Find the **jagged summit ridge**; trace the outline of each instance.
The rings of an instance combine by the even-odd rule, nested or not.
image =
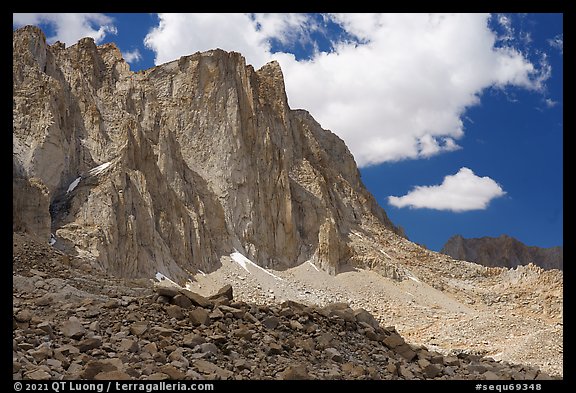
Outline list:
[[[309,260],[335,274],[343,263],[362,263],[363,254],[352,243],[352,231],[364,233],[367,238],[394,236],[397,230],[362,183],[353,157],[339,137],[324,129],[306,112],[288,107],[282,72],[277,62],[272,62],[255,71],[239,53],[216,50],[198,53],[140,72],[131,72],[115,44],[96,45],[88,37],[67,48],[62,44],[48,45],[41,29],[28,26],[13,32],[13,106],[13,229],[36,234],[48,240],[53,232],[59,249],[95,260],[107,271],[124,276],[152,276],[158,270],[173,278],[185,277],[199,269],[211,271],[218,267],[220,257],[237,250],[264,267],[287,268]],[[94,170],[106,164],[105,171]]]
[[[556,247],[544,248],[526,245],[513,237],[506,235],[502,235],[498,237],[465,238],[460,235],[455,235],[448,240],[440,252],[457,259],[471,261],[482,265],[491,267],[498,266],[502,267],[513,268],[519,265],[525,265],[532,263],[545,269],[563,269],[563,254],[562,247]]]

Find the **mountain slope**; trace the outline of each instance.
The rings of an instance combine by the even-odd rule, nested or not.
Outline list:
[[[353,248],[349,236],[352,231],[377,231],[393,237],[398,231],[362,184],[355,162],[342,140],[322,128],[306,111],[289,109],[280,66],[274,61],[255,71],[240,54],[215,50],[196,54],[134,74],[113,44],[98,46],[89,37],[66,49],[61,42],[48,46],[41,30],[28,26],[13,32],[14,109],[13,149],[14,229],[39,235],[48,241],[50,232],[55,233],[57,247],[70,253],[95,259],[107,271],[127,277],[152,276],[157,270],[178,279],[198,270],[211,271],[219,266],[219,257],[238,250],[264,267],[289,268],[310,259],[323,269],[335,274],[345,262],[362,263],[363,255]],[[21,207],[33,195],[35,205]]]
[[[406,341],[393,326],[380,324],[367,310],[335,302],[324,306],[289,301],[265,304],[242,301],[235,292],[244,285],[220,287],[203,296],[168,285],[153,286],[148,280],[115,278],[106,275],[25,235],[15,234],[13,241],[13,379],[55,380],[104,379],[162,380],[269,379],[372,379],[380,380],[415,379],[560,379],[538,367],[500,361],[460,350],[448,355]],[[332,280],[337,278],[321,272]]]
[[[239,54],[215,50],[197,54],[133,74],[113,44],[98,46],[89,38],[67,48],[58,43],[48,46],[41,30],[30,26],[13,32],[13,226],[15,245],[25,235],[23,255],[14,254],[15,282],[26,287],[13,297],[23,307],[15,311],[21,334],[32,332],[20,311],[31,310],[59,325],[72,309],[80,313],[83,306],[63,300],[58,317],[45,307],[44,289],[58,296],[88,287],[97,298],[135,296],[122,290],[135,282],[147,283],[158,271],[192,290],[206,295],[230,283],[239,301],[276,304],[287,299],[320,305],[339,301],[368,310],[384,326],[394,325],[407,341],[449,354],[453,351],[494,356],[517,363],[536,365],[551,374],[562,375],[563,272],[543,270],[530,265],[514,269],[488,268],[427,250],[403,238],[363,185],[353,158],[341,139],[321,128],[307,112],[288,108],[280,67],[274,62],[254,71]],[[31,279],[51,261],[35,250],[49,250],[80,269],[59,269],[57,281]],[[29,352],[44,351],[45,344],[32,348],[22,335],[17,343],[22,362],[37,371],[28,361]],[[122,307],[108,315],[111,320],[129,318],[129,310]],[[111,334],[126,333],[122,323],[111,321]],[[95,315],[92,310],[80,321],[87,326]],[[144,299],[138,306],[164,307]],[[371,353],[369,344],[360,352]]]
[[[511,268],[521,265],[525,265],[532,263],[545,269],[563,269],[563,256],[562,247],[540,248],[541,247],[528,246],[516,239],[506,235],[502,235],[497,238],[487,237],[466,239],[459,235],[455,235],[449,239],[440,252],[456,259],[468,261],[491,267],[504,267]]]

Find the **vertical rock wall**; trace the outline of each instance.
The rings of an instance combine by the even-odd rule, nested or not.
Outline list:
[[[113,44],[97,46],[88,37],[67,48],[61,44],[47,45],[43,32],[35,27],[25,27],[13,32],[13,157],[14,167],[13,230],[37,234],[48,241],[50,231],[56,235],[56,248],[96,260],[106,271],[128,277],[149,276],[158,271],[179,279],[199,270],[210,271],[219,267],[219,258],[237,249],[263,267],[287,268],[311,259],[325,270],[336,273],[356,252],[350,245],[349,231],[356,229],[398,232],[362,184],[354,159],[341,139],[322,128],[306,111],[289,109],[280,65],[274,61],[255,71],[238,53],[215,50],[192,55],[134,74]]]

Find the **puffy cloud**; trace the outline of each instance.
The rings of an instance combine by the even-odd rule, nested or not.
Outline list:
[[[50,24],[54,29],[56,35],[46,38],[49,43],[60,41],[68,45],[74,44],[80,39],[86,37],[92,37],[98,43],[102,41],[107,34],[116,34],[117,30],[113,23],[113,19],[101,13],[13,13],[13,25],[17,27],[28,25]]]
[[[255,14],[251,15],[252,19],[256,22],[256,27],[261,37],[265,39],[272,38],[277,40],[284,45],[289,45],[297,41],[311,41],[310,34],[315,31],[321,28],[316,20],[304,14],[294,13],[264,13],[260,14]]]
[[[139,50],[137,49],[136,49],[132,51],[122,52],[122,55],[126,62],[130,63],[134,63],[139,61],[142,60],[142,56]]]
[[[159,24],[151,30],[144,40],[146,46],[156,53],[155,64],[161,64],[198,51],[204,51],[217,48],[229,51],[239,52],[246,58],[248,63],[258,68],[273,59],[271,51],[271,41],[275,40],[283,45],[289,45],[299,41],[310,42],[310,34],[322,27],[310,15],[293,13],[270,13],[256,14],[220,13],[214,14],[206,13],[178,14],[162,13],[158,14]]]
[[[242,53],[250,64],[258,68],[270,60],[279,60],[284,73],[290,107],[307,109],[323,126],[337,134],[346,142],[360,167],[390,161],[423,158],[459,149],[457,141],[464,135],[463,119],[467,109],[480,103],[482,92],[488,88],[495,87],[505,92],[509,85],[542,92],[552,72],[544,52],[537,64],[530,61],[516,46],[518,41],[505,38],[515,32],[510,16],[496,15],[496,25],[505,32],[499,36],[490,27],[491,16],[487,14],[326,14],[321,18],[307,14],[158,14],[158,25],[152,28],[145,39],[145,45],[155,52],[155,64],[161,64],[195,52],[218,48]],[[101,14],[14,14],[14,25],[41,22],[54,24],[56,33],[55,38],[70,44],[82,36],[92,36],[99,42],[105,35],[116,31],[110,18]],[[310,57],[298,58],[291,53],[271,52],[303,42],[313,42],[312,32],[330,42],[330,52],[315,51]],[[335,33],[334,25],[346,34]]]
[[[272,38],[284,43],[297,38],[301,40],[306,29],[323,30],[309,15],[295,14],[244,15],[240,14],[159,14],[159,27],[154,28],[146,38],[146,45],[155,52],[157,64],[188,54],[217,47],[242,53],[256,68],[273,59],[279,60],[283,70],[289,102],[292,107],[307,109],[325,127],[339,135],[347,144],[359,165],[364,166],[389,161],[427,157],[460,148],[456,141],[465,134],[462,119],[467,108],[479,104],[482,92],[489,87],[504,89],[510,85],[533,90],[542,90],[550,71],[545,59],[535,66],[516,48],[509,46],[489,28],[490,15],[478,14],[334,14],[323,16],[337,24],[356,40],[333,42],[333,52],[316,52],[308,61],[297,61],[293,54],[269,51]],[[497,20],[507,33],[513,33],[510,17],[500,15]]]
[[[262,28],[258,31],[256,21],[247,14],[228,13],[220,13],[216,14],[202,13],[187,14],[183,13],[174,14],[170,13],[158,14],[159,24],[149,32],[144,41],[145,45],[156,53],[155,64],[161,64],[198,51],[205,51],[217,48],[229,51],[236,51],[242,53],[249,62],[258,67],[270,60],[270,45],[266,40],[264,33],[271,30],[278,34],[283,30],[279,26],[275,29]]]
[[[486,209],[492,199],[505,195],[506,193],[499,184],[489,177],[482,177],[476,176],[470,168],[463,167],[454,175],[449,175],[444,178],[442,184],[430,186],[417,186],[407,194],[401,197],[391,196],[388,199],[389,204],[400,208],[404,207],[417,208],[426,208],[438,210],[447,210],[457,212]]]
[[[380,15],[346,14],[335,16],[341,25],[366,43],[361,45],[351,43],[337,46],[335,52],[318,54],[311,62],[296,62],[291,58],[279,59],[286,76],[287,93],[292,107],[307,108],[323,126],[330,129],[344,139],[361,166],[402,159],[427,157],[459,148],[456,141],[463,136],[464,128],[461,119],[468,108],[479,103],[481,93],[487,88],[493,86],[503,89],[510,85],[541,91],[544,82],[550,75],[528,61],[516,48],[505,46],[495,47],[496,36],[487,26],[488,16],[475,14],[443,15]]]

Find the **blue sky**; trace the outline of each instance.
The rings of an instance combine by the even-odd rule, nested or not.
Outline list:
[[[278,60],[283,69],[289,102],[292,108],[305,108],[326,128],[337,134],[346,142],[360,167],[363,181],[396,225],[402,226],[411,240],[437,251],[454,234],[472,237],[511,235],[529,245],[549,247],[563,244],[563,18],[562,14],[252,14],[13,14],[13,28],[33,23],[44,29],[50,43],[60,40],[70,46],[83,36],[93,36],[97,43],[115,42],[135,71],[176,59],[181,56],[218,47],[241,52],[256,69],[271,60]]]

